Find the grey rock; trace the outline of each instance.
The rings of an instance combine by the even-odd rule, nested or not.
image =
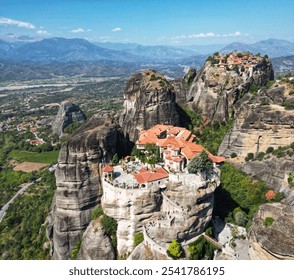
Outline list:
[[[153,70],[145,70],[131,77],[127,83],[124,93],[124,109],[119,122],[126,136],[134,143],[137,139],[141,130],[148,129],[157,124],[161,124],[180,125],[179,108],[176,102],[176,95],[173,86],[159,73]]]
[[[111,240],[107,235],[104,230],[100,222],[99,218],[90,223],[86,230],[83,234],[82,238],[81,245],[77,258],[79,260],[111,260],[115,259],[115,251],[112,245]]]
[[[78,105],[72,103],[68,101],[63,101],[60,105],[57,115],[53,123],[52,124],[52,133],[58,135],[60,138],[65,135],[64,130],[65,128],[74,122],[79,122],[83,123],[86,119],[85,115]]]
[[[261,205],[258,211],[254,216],[253,223],[249,233],[249,240],[252,245],[249,252],[251,259],[276,259],[293,260],[294,258],[294,206],[284,205],[280,203],[274,203],[272,204],[265,204]],[[271,217],[274,220],[272,224],[266,227],[263,223],[267,217]]]

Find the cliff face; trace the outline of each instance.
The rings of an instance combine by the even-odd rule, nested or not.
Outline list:
[[[275,203],[271,204],[267,204],[261,205],[259,211],[254,215],[253,224],[249,233],[249,239],[252,245],[249,252],[251,259],[261,259],[265,260],[270,259],[294,259],[294,234],[293,236],[294,228],[294,207],[283,205],[279,203]],[[274,219],[271,225],[266,226],[264,225],[266,217]]]
[[[119,122],[126,136],[134,143],[137,139],[140,131],[151,127],[157,124],[163,124],[180,125],[179,108],[176,102],[175,103],[176,97],[175,92],[173,87],[162,75],[155,71],[151,70],[146,70],[131,77],[127,83],[124,94],[124,111],[123,111]]]
[[[87,119],[85,115],[78,105],[72,103],[67,101],[65,101],[60,104],[59,110],[55,119],[55,120],[52,125],[52,133],[57,135],[60,137],[64,136],[64,129],[68,126],[74,122],[83,122]]]
[[[272,66],[270,60],[261,58],[253,58],[257,60],[251,68],[244,62],[244,66],[237,68],[232,68],[235,62],[228,66],[222,65],[217,63],[207,62],[197,75],[193,81],[187,96],[188,105],[193,109],[200,109],[205,117],[210,121],[219,121],[217,122],[227,121],[234,113],[234,104],[242,95],[248,91],[249,87],[253,84],[259,84],[264,85],[274,77]],[[242,56],[250,58],[251,54],[247,53],[243,53]]]
[[[118,255],[125,255],[133,251],[134,247],[134,237],[136,233],[143,232],[145,245],[149,248],[153,256],[160,256],[165,254],[169,244],[174,238],[182,242],[192,238],[203,232],[205,228],[210,221],[213,209],[214,195],[214,191],[219,182],[216,178],[212,179],[212,184],[208,181],[203,181],[199,176],[187,174],[179,177],[171,174],[166,189],[162,189],[158,186],[153,186],[146,190],[140,189],[125,189],[116,187],[103,180],[103,191],[102,204],[104,212],[108,215],[116,219],[118,223],[117,235],[118,251]],[[133,254],[132,259],[137,258]]]
[[[264,89],[252,94],[249,93],[235,104],[235,112],[236,118],[232,130],[226,135],[219,148],[218,154],[230,157],[234,152],[237,156],[237,160],[234,163],[241,169],[246,172],[254,175],[256,178],[264,180],[270,187],[277,191],[283,191],[287,198],[287,203],[294,204],[293,190],[290,189],[287,182],[287,175],[294,173],[293,160],[293,149],[289,146],[294,140],[294,116],[291,110],[286,110],[285,104],[293,104],[294,100],[289,93],[293,89],[289,84],[282,82],[275,82],[270,89]],[[260,160],[244,162],[248,153],[252,153],[254,157],[261,153],[265,153],[269,147],[277,149],[281,146],[282,147],[288,146],[286,150],[275,156],[270,153],[266,155]]]
[[[100,176],[99,163],[110,160],[117,151],[123,152],[124,140],[120,131],[117,126],[109,123],[104,118],[94,118],[81,128],[68,142],[64,143],[59,154],[58,165],[55,173],[57,186],[50,216],[51,221],[47,229],[47,234],[51,242],[52,255],[53,259],[69,259],[70,252],[81,238],[81,232],[86,229],[90,221],[91,211],[100,201],[102,190]]]
[[[260,91],[254,95],[249,93],[235,105],[235,113],[236,117],[233,128],[225,137],[219,149],[219,154],[229,157],[231,153],[235,153],[239,156],[244,157],[249,153],[257,154],[260,152],[265,152],[268,147],[279,148],[277,147],[289,145],[293,142],[294,132],[294,116],[291,110],[286,110],[283,104],[292,102],[289,93],[290,89],[286,86],[279,86],[278,82],[272,89]]]

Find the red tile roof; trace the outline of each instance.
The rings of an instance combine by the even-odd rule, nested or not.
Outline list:
[[[148,170],[144,172],[141,172],[137,174],[134,174],[135,179],[136,179],[139,184],[143,184],[146,183],[163,179],[168,177],[169,176],[167,172],[162,168],[159,168],[153,171],[149,170]]]
[[[114,170],[115,169],[111,166],[106,166],[101,170],[104,172],[113,172]]]

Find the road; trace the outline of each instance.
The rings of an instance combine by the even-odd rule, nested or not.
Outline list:
[[[36,182],[40,182],[41,178],[39,178],[34,181],[29,183],[23,187],[19,190],[18,191],[2,208],[0,211],[0,222],[1,222],[7,211],[9,207],[19,195],[21,195],[31,186]]]

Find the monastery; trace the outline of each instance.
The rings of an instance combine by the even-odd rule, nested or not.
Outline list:
[[[147,144],[154,144],[159,148],[160,156],[163,160],[163,163],[157,164],[152,169],[147,165],[143,165],[138,162],[130,162],[130,172],[124,176],[120,176],[125,180],[115,180],[121,186],[121,182],[126,189],[127,187],[144,189],[154,185],[160,186],[164,187],[164,182],[170,177],[169,173],[178,174],[188,173],[187,166],[192,159],[197,156],[203,151],[205,151],[215,167],[224,162],[225,157],[215,156],[213,155],[202,146],[193,142],[197,137],[184,127],[176,127],[169,125],[157,125],[147,130],[141,131],[139,138],[136,143],[136,148],[139,150],[145,150]],[[104,174],[104,179],[111,181],[119,178],[114,178],[115,168],[111,166],[105,166],[102,170]],[[122,174],[122,172],[115,172],[118,174]],[[125,160],[129,160],[128,156]]]

